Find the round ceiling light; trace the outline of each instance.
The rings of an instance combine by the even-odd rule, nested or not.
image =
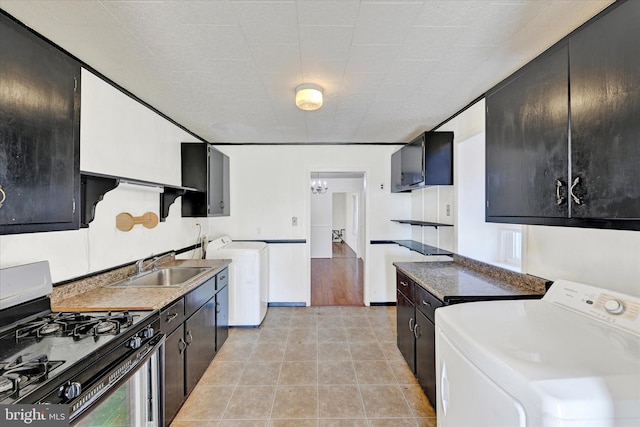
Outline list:
[[[323,95],[322,88],[313,84],[303,84],[296,87],[296,106],[301,109],[307,111],[313,111],[322,107],[323,103]]]

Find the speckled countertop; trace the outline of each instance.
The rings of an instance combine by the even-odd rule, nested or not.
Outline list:
[[[462,257],[456,256],[453,262],[396,262],[392,265],[446,304],[455,300],[470,297],[477,297],[481,299],[495,297],[499,298],[504,297],[530,295],[543,295],[545,291],[545,280],[540,278],[513,272]]]
[[[231,261],[222,259],[218,260],[186,260],[174,259],[161,265],[164,267],[210,267],[207,271],[196,276],[182,287],[110,287],[109,284],[119,281],[131,274],[128,266],[125,271],[118,270],[86,279],[75,283],[54,288],[51,300],[53,311],[96,311],[129,309],[130,310],[151,310],[160,309],[198,286],[204,281],[214,276],[228,266]]]

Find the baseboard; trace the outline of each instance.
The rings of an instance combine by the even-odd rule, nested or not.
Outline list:
[[[396,306],[396,302],[394,301],[392,302],[370,302],[370,306]]]
[[[269,302],[268,305],[270,307],[306,307],[306,303],[304,302]]]

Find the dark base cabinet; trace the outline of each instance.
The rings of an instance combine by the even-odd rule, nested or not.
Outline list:
[[[173,419],[176,416],[184,398],[184,380],[185,364],[183,355],[186,347],[184,340],[184,326],[181,324],[176,330],[169,334],[166,340],[165,345],[164,380],[164,419],[168,421]]]
[[[195,387],[228,336],[228,269],[225,269],[215,276],[161,310],[161,329],[167,336],[165,347],[164,424],[168,427],[188,396]]]
[[[397,272],[397,345],[433,407],[436,408],[436,377],[435,354],[435,334],[434,317],[435,309],[444,304],[402,273]]]

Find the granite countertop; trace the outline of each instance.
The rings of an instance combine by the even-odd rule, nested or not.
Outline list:
[[[396,262],[392,265],[446,304],[472,297],[479,299],[506,298],[514,296],[543,296],[545,291],[544,280],[525,275],[511,272],[497,267],[493,268],[484,264],[485,272],[457,262]]]
[[[117,282],[121,278],[102,278],[102,284],[86,291],[66,297],[52,298],[52,311],[94,311],[117,310],[151,310],[160,309],[198,286],[204,281],[214,276],[228,266],[231,261],[223,259],[189,260],[176,259],[162,265],[162,267],[209,267],[209,270],[196,276],[183,286],[167,288],[159,287],[110,287],[109,284]]]

